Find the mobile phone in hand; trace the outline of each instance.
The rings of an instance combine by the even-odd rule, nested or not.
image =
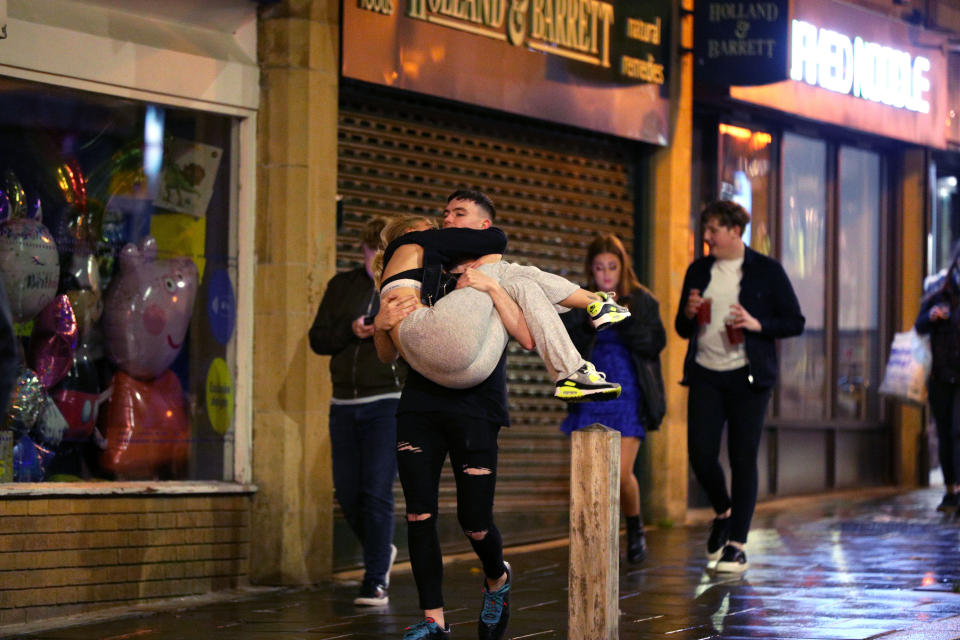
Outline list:
[[[367,315],[362,318],[362,324],[366,326],[372,325],[374,322],[374,316],[372,315]]]

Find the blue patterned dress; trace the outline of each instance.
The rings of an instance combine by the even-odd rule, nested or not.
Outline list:
[[[596,423],[600,423],[621,432],[622,436],[644,438],[645,432],[639,416],[642,400],[635,369],[630,353],[615,329],[597,333],[597,338],[590,360],[598,370],[606,374],[607,380],[620,383],[622,388],[621,396],[614,400],[571,404],[567,416],[559,428],[568,435],[573,431]]]

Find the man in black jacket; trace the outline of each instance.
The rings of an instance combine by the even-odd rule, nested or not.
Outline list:
[[[758,491],[757,457],[766,409],[777,374],[776,339],[799,335],[806,324],[790,282],[780,263],[747,247],[741,237],[751,216],[737,203],[719,200],[708,205],[700,215],[704,238],[711,252],[688,266],[675,322],[678,335],[689,340],[682,384],[688,385],[688,452],[693,471],[709,498],[716,513],[706,551],[718,572],[742,573],[748,566],[744,549]],[[727,429],[732,491],[727,491],[724,473],[718,458],[724,425]]]
[[[330,365],[333,387],[329,420],[335,493],[348,523],[363,546],[365,573],[360,592],[353,602],[358,605],[387,605],[390,568],[398,550],[393,544],[394,516],[393,484],[396,473],[396,413],[406,369],[402,363],[384,364],[378,359],[373,339],[373,318],[379,310],[379,294],[374,284],[371,268],[384,224],[383,219],[373,219],[365,226],[362,239],[364,266],[334,276],[329,282],[309,334],[311,348],[318,354],[331,356]]]

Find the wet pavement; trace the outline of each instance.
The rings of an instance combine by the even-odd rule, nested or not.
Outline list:
[[[676,528],[648,528],[649,559],[638,567],[622,566],[620,588],[620,638],[625,639],[858,639],[868,638],[946,640],[960,637],[960,519],[948,518],[934,512],[942,491],[930,489],[901,494],[883,493],[786,500],[760,506],[747,548],[750,568],[742,578],[717,576],[706,570],[704,551],[707,522]],[[35,640],[120,639],[357,640],[400,638],[404,627],[417,621],[415,588],[408,567],[400,565],[394,573],[389,605],[377,609],[352,606],[358,583],[343,579],[308,589],[275,591],[253,597],[240,595],[211,604],[156,613],[134,612],[120,619],[15,636]],[[555,544],[528,550],[508,550],[507,557],[514,567],[513,612],[507,639],[567,638],[567,546]],[[450,563],[445,570],[445,592],[453,639],[475,639],[481,580],[476,561],[465,559]]]

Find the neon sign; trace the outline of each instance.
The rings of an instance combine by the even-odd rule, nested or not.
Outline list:
[[[921,113],[930,113],[930,104],[924,97],[931,87],[929,78],[925,74],[931,70],[930,59],[920,56],[914,57],[908,52],[885,46],[856,37],[852,40],[842,33],[818,27],[810,23],[794,19],[792,25],[791,66],[790,75],[792,79],[832,91]]]

